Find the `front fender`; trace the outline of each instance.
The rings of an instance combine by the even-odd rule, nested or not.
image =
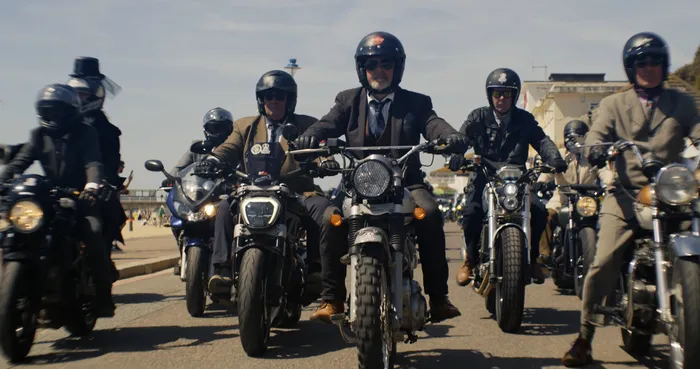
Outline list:
[[[359,230],[355,236],[353,247],[355,253],[365,246],[372,245],[381,245],[384,249],[387,256],[391,256],[391,251],[389,243],[389,237],[383,229],[376,227],[367,227]]]
[[[696,256],[700,255],[700,236],[693,235],[689,233],[681,233],[679,234],[674,234],[670,236],[669,246],[677,257],[689,257]]]

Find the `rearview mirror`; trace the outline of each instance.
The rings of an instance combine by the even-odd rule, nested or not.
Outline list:
[[[147,160],[145,163],[145,168],[149,171],[155,172],[159,172],[163,171],[164,167],[161,161],[159,160]]]
[[[282,136],[288,141],[292,141],[299,137],[299,132],[298,128],[294,125],[290,123],[287,123],[283,126],[282,131]]]
[[[209,154],[213,150],[214,146],[209,140],[204,140],[202,141],[198,141],[192,144],[190,148],[191,153],[202,154]]]

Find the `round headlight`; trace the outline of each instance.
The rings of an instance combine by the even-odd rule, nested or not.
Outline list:
[[[519,204],[519,203],[516,197],[507,196],[503,201],[503,206],[506,210],[511,211],[516,210]]]
[[[205,215],[209,217],[213,217],[216,213],[216,206],[213,204],[208,204],[204,206],[203,210]]]
[[[576,210],[579,215],[583,217],[589,217],[595,215],[597,211],[598,207],[596,200],[591,197],[585,196],[581,196],[576,203]]]
[[[362,197],[370,199],[376,198],[382,196],[388,189],[391,183],[392,175],[391,169],[381,162],[376,160],[369,160],[358,165],[353,174],[353,185],[358,194]]]
[[[514,196],[517,194],[518,190],[517,185],[516,185],[512,183],[509,183],[504,186],[504,191],[505,195],[510,196]]]
[[[671,164],[661,169],[658,174],[656,180],[656,186],[659,199],[663,202],[674,206],[687,205],[697,196],[698,186],[692,173],[686,168],[679,164]]]
[[[42,210],[39,205],[32,201],[19,201],[14,205],[10,211],[9,219],[19,232],[32,232],[40,226],[44,215]]]

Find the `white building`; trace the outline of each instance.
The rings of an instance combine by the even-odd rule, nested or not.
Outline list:
[[[628,81],[604,81],[605,73],[593,74],[587,73],[583,74],[571,73],[551,73],[548,81],[524,81],[522,87],[522,104],[524,109],[533,114],[535,118],[548,136],[550,136],[559,147],[563,147],[563,127],[569,120],[585,118],[587,113],[596,109],[600,101],[605,97],[628,85]],[[583,120],[590,124],[588,118]]]

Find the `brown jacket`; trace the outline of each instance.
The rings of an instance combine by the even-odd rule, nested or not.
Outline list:
[[[638,145],[641,152],[645,157],[652,151],[656,158],[667,164],[682,161],[682,154],[685,148],[684,138],[688,137],[696,145],[700,140],[700,117],[693,99],[687,94],[675,89],[665,89],[660,96],[656,107],[648,117],[634,89],[606,97],[600,102],[600,113],[593,123],[585,141],[588,144],[617,141],[622,139],[634,141]],[[623,187],[640,188],[649,183],[647,178],[643,175],[640,164],[631,149],[624,152],[624,158],[618,158],[615,163],[620,181]]]
[[[267,141],[267,129],[264,117],[259,115],[240,118],[234,122],[234,129],[227,139],[211,153],[221,160],[229,163],[236,164],[240,162],[245,164],[245,159],[244,154],[248,151],[249,145],[258,142]],[[297,193],[301,193],[305,196],[311,196],[317,194],[323,195],[323,191],[319,187],[314,185],[313,179],[309,177],[303,176],[287,183],[290,189]],[[318,120],[311,116],[295,114],[293,120],[296,124],[301,135],[310,126]],[[280,174],[283,175],[299,168],[299,163],[290,156],[284,156],[282,159]],[[285,153],[288,149],[288,144],[285,138],[281,137],[280,144]],[[247,173],[248,168],[243,169]]]

